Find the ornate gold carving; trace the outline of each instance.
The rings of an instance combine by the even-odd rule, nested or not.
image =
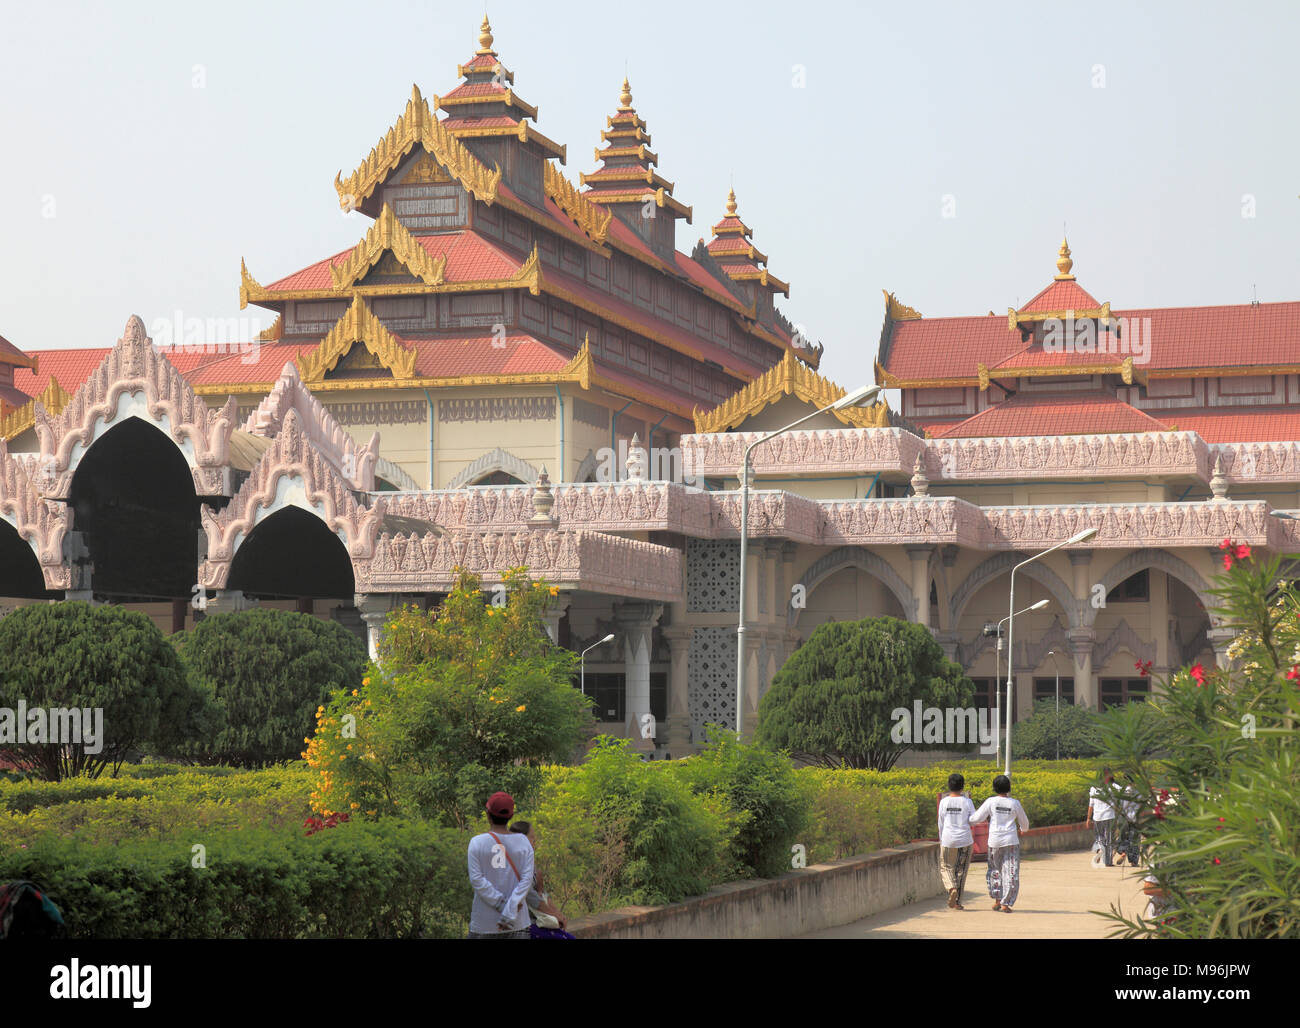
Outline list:
[[[378,262],[384,253],[391,251],[414,276],[431,286],[442,284],[446,262],[445,256],[435,260],[401,223],[389,205],[385,205],[365,236],[342,263],[331,266],[330,271],[335,287],[341,289],[353,285]]]
[[[980,391],[987,391],[990,384],[990,375],[988,367],[984,363],[979,363],[977,367],[979,386]]]
[[[694,412],[695,433],[725,432],[736,427],[785,395],[792,395],[801,401],[819,408],[827,407],[843,397],[846,390],[815,372],[797,359],[792,351],[787,351],[780,362],[708,413]],[[853,408],[833,412],[840,421],[852,427],[883,427],[888,425],[888,410],[885,404],[879,403],[871,409]]]
[[[562,173],[548,161],[544,165],[544,191],[568,217],[572,219],[585,234],[595,241],[602,244],[606,241],[609,226],[613,215],[611,211],[602,208],[584,198]]]
[[[35,405],[38,401],[49,415],[58,415],[65,409],[72,398],[72,394],[65,391],[54,376],[52,375],[44,390],[26,404],[11,411],[0,419],[0,439],[8,441],[35,425]]]
[[[921,319],[922,315],[912,307],[902,304],[891,291],[881,290],[885,297],[887,316],[893,321],[916,320]]]
[[[875,364],[876,374],[876,383],[889,388],[914,389],[935,388],[954,388],[969,387],[978,385],[978,377],[967,377],[943,379],[919,380],[906,380],[886,370],[877,360]]]
[[[1043,312],[1018,312],[1013,308],[1008,308],[1008,328],[1015,331],[1019,325],[1051,320],[1060,321],[1076,321],[1095,319],[1109,323],[1112,319],[1110,302],[1108,301],[1098,308],[1083,310],[1063,310]]]
[[[272,295],[253,278],[248,271],[244,260],[241,256],[241,281],[239,295],[241,310],[246,308],[249,302],[256,299]]]
[[[321,381],[358,342],[362,343],[396,379],[404,380],[413,378],[416,350],[406,348],[392,336],[361,298],[357,297],[343,317],[334,326],[315,350],[299,355],[296,359],[302,381],[314,384]]]
[[[433,157],[426,152],[415,161],[403,179],[401,184],[424,184],[443,183],[453,181],[451,177]]]
[[[367,200],[414,146],[421,145],[469,192],[488,205],[496,200],[502,169],[488,170],[435,116],[417,87],[413,86],[411,98],[404,112],[356,170],[345,180],[337,174],[335,184],[342,209],[354,209]]]
[[[283,338],[284,329],[283,318],[283,314],[279,314],[271,326],[259,333],[258,337],[259,341],[277,341]]]
[[[1053,278],[1057,281],[1073,281],[1076,277],[1070,273],[1073,265],[1068,244],[1068,239],[1063,238],[1063,242],[1059,250],[1056,265],[1058,272]]]

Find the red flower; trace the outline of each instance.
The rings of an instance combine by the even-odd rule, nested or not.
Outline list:
[[[1251,554],[1251,549],[1249,545],[1245,544],[1241,544],[1236,547],[1235,555],[1238,560],[1242,560],[1250,558]]]
[[[1220,858],[1216,857],[1213,860],[1213,864],[1218,865],[1222,862],[1221,861]]]
[[[1148,661],[1144,662],[1139,660],[1134,665],[1137,670],[1142,677],[1146,677],[1150,675],[1152,666],[1152,661]]]
[[[1286,675],[1287,680],[1300,681],[1300,664],[1291,668]]]
[[[1225,570],[1231,570],[1233,559],[1231,553],[1225,552],[1223,556],[1223,563]]]
[[[1233,545],[1231,539],[1226,538],[1220,543],[1219,550],[1226,550],[1230,549]]]
[[[1199,687],[1205,685],[1205,672],[1202,664],[1198,663],[1193,665],[1189,672],[1190,676],[1194,679]]]

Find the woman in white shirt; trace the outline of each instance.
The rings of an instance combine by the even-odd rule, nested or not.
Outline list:
[[[1027,816],[1019,801],[1010,796],[1011,784],[1008,776],[998,775],[993,782],[995,795],[986,800],[970,818],[970,823],[990,822],[986,879],[994,910],[1010,913],[1018,895],[1019,854],[1020,850],[1018,829],[1025,832],[1029,826]]]
[[[976,812],[972,801],[964,793],[964,776],[954,772],[948,779],[949,794],[938,801],[939,854],[940,872],[944,888],[948,890],[948,907],[960,910],[966,909],[960,902],[970,864],[973,847],[973,838],[970,826],[970,817]]]

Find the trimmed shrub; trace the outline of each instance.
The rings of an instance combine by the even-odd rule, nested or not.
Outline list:
[[[24,606],[0,620],[0,706],[16,711],[21,700],[29,708],[101,709],[103,738],[90,744],[59,745],[47,742],[0,741],[0,755],[17,767],[50,781],[81,774],[97,777],[110,765],[116,770],[130,752],[146,744],[177,745],[208,730],[216,716],[207,697],[188,683],[174,651],[148,616],[111,605],[95,607],[81,601]],[[17,726],[0,726],[7,733]]]
[[[1014,754],[1028,758],[1052,760],[1059,749],[1062,758],[1092,757],[1099,753],[1098,714],[1086,708],[1062,701],[1058,716],[1055,697],[1036,701],[1030,717],[1015,725],[1013,732]]]
[[[303,740],[312,729],[317,708],[334,690],[356,688],[366,669],[365,645],[343,626],[305,614],[267,609],[256,609],[205,617],[196,627],[173,638],[195,688],[210,692],[224,716],[224,724],[212,734],[180,750],[207,763],[222,763],[254,768],[300,758]]]

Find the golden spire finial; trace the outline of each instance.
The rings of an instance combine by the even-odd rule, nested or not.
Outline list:
[[[1054,279],[1058,281],[1070,281],[1075,280],[1075,276],[1071,273],[1073,262],[1070,256],[1071,252],[1068,245],[1068,239],[1064,239],[1058,253],[1056,264],[1058,272]]]
[[[488,17],[486,12],[480,28],[478,55],[494,55],[495,51],[492,49],[493,43],[493,37]]]
[[[632,110],[632,96],[628,79],[625,74],[619,99],[620,105],[620,110]]]
[[[737,204],[733,186],[729,191],[725,209],[727,217],[735,217],[737,210]]]

